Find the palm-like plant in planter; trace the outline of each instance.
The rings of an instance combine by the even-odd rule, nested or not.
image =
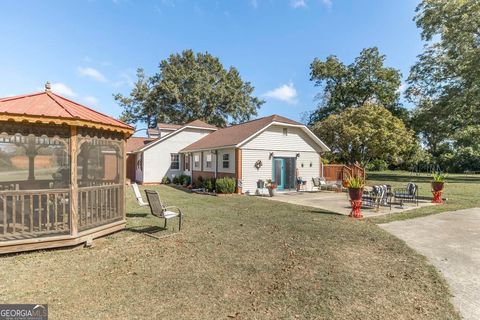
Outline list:
[[[446,174],[439,172],[433,172],[432,175],[433,180],[431,184],[432,184],[432,190],[437,192],[442,191],[443,191],[446,178]]]
[[[353,201],[358,201],[362,199],[364,187],[364,179],[358,176],[351,176],[347,178],[345,182],[348,184],[348,188],[350,199]]]

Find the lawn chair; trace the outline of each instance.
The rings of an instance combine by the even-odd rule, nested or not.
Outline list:
[[[362,200],[365,206],[374,208],[378,211],[380,206],[386,206],[391,208],[391,186],[387,185],[377,185],[372,187],[372,190],[363,194]]]
[[[316,187],[317,191],[321,191],[322,190],[322,186],[326,186],[327,184],[324,178],[318,177],[314,178],[312,178],[312,186],[311,190],[313,191]]]
[[[404,202],[408,202],[415,203],[417,207],[418,205],[418,187],[415,183],[409,182],[406,187],[407,188],[400,188],[394,189],[393,196],[394,194],[395,201],[396,203],[400,203],[402,206]]]
[[[157,191],[153,190],[144,190],[147,197],[148,203],[150,207],[152,215],[161,218],[165,219],[164,228],[166,228],[168,219],[179,217],[179,231],[181,230],[182,218],[182,212],[179,207],[173,206],[164,206]],[[168,211],[173,208],[179,212]]]
[[[135,194],[136,199],[139,206],[146,206],[149,204],[145,202],[144,201],[141,195],[138,185],[135,183],[133,183],[132,186],[133,190]]]

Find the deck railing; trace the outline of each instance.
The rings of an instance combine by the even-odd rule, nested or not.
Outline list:
[[[85,230],[117,220],[122,219],[122,214],[120,209],[121,195],[121,191],[122,185],[118,184],[111,184],[113,185],[96,186],[79,188],[78,207],[78,224],[79,230]]]
[[[69,233],[70,227],[70,191],[67,189],[60,189],[52,190],[49,189],[45,190],[36,190],[0,191],[0,240],[9,240],[38,237],[43,235],[62,234]]]

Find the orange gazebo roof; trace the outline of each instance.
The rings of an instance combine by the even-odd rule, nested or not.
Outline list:
[[[64,124],[72,126],[85,127],[122,132],[128,134],[132,134],[135,128],[123,122],[56,94],[50,91],[48,85],[46,85],[46,90],[43,92],[4,98],[0,98],[0,121],[7,121],[37,123],[50,124]]]

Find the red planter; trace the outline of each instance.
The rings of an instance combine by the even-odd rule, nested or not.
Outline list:
[[[444,182],[433,182],[431,183],[432,187],[432,190],[436,192],[442,191],[444,188]]]
[[[362,200],[363,190],[363,188],[350,188],[348,189],[349,193],[349,196],[352,201],[357,201]]]

